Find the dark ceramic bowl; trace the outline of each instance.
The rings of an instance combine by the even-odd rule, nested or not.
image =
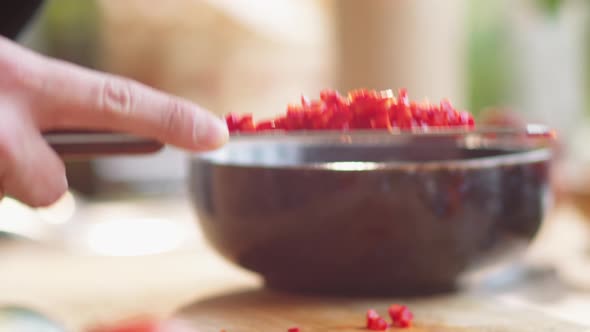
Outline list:
[[[414,294],[452,289],[465,273],[520,253],[534,237],[543,220],[549,195],[550,132],[540,126],[530,126],[520,129],[501,129],[485,128],[473,131],[402,133],[367,132],[236,136],[221,150],[196,156],[191,160],[190,181],[191,194],[200,224],[208,240],[228,260],[263,277],[269,287],[289,291],[347,294]]]

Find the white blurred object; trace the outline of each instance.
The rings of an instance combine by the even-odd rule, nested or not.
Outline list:
[[[41,221],[46,223],[58,225],[63,224],[71,220],[75,213],[76,209],[76,200],[73,194],[68,191],[56,202],[50,206],[45,208],[40,208],[36,210],[36,213],[39,217]]]
[[[284,111],[288,103],[298,101],[301,94],[317,95],[320,89],[332,86],[332,60],[334,51],[331,19],[326,0],[193,0],[151,1],[148,6],[144,0],[109,1],[101,0],[99,4],[102,10],[100,57],[102,69],[139,80],[160,89],[189,99],[220,116],[230,112],[253,113],[256,118],[274,115]],[[110,181],[137,183],[149,181],[176,181],[180,186],[187,173],[185,152],[174,148],[168,148],[155,156],[101,159],[96,164],[100,178]]]
[[[126,182],[130,183],[148,181],[155,181],[159,182],[166,181],[181,181],[187,178],[187,156],[183,151],[173,147],[166,146],[159,153],[151,155],[133,156],[126,156],[103,158],[94,162],[94,168],[99,178],[118,183],[122,182]]]
[[[556,14],[549,14],[541,9],[537,3],[531,0],[511,2],[511,41],[513,45],[514,72],[517,88],[515,93],[518,110],[524,112],[530,121],[537,121],[557,129],[561,140],[567,145],[563,147],[569,150],[574,140],[575,133],[579,126],[585,122],[583,116],[585,105],[585,62],[586,28],[588,13],[588,4],[584,1],[562,1]]]
[[[4,198],[0,203],[0,232],[2,232],[27,238],[36,240],[40,239],[46,235],[47,231],[43,224],[39,215],[32,209],[18,201],[11,198]]]
[[[314,46],[318,40],[324,40],[328,37],[322,13],[318,9],[318,0],[283,0],[263,1],[241,0],[204,0],[211,8],[215,8],[226,14],[230,15],[237,22],[250,29],[260,36],[266,36],[282,44],[298,44]]]
[[[190,205],[184,197],[151,198],[152,200],[141,200],[131,201],[121,200],[106,202],[81,202],[73,193],[68,192],[57,202],[48,208],[34,209],[10,198],[4,198],[0,204],[0,232],[26,239],[51,248],[71,251],[81,255],[128,256],[138,256],[158,254],[191,247],[197,242],[198,234]]]
[[[467,0],[447,0],[443,1],[431,0],[373,0],[369,1],[347,0],[337,0],[336,5],[336,18],[339,27],[340,57],[338,71],[339,89],[346,90],[362,87],[378,89],[390,89],[407,88],[411,98],[420,100],[426,97],[435,103],[443,98],[448,98],[461,109],[466,107],[465,71],[466,67],[466,12]]]
[[[47,207],[34,209],[24,204],[17,200],[7,197],[0,201],[0,232],[2,232],[41,242],[52,241],[55,239],[57,227],[64,225],[71,221],[77,210],[82,205],[81,201],[77,200],[73,193],[68,191],[57,201],[53,204]]]
[[[76,237],[71,237],[71,244],[75,244],[76,248],[84,247],[90,252],[101,255],[114,256],[137,256],[155,254],[175,250],[182,246],[187,236],[185,228],[181,225],[165,219],[147,218],[121,218],[113,217],[97,223],[88,224]]]

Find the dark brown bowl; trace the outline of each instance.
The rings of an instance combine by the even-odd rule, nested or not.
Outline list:
[[[543,220],[549,195],[550,135],[540,127],[512,131],[482,130],[466,132],[408,134],[370,133],[330,133],[272,136],[233,137],[222,150],[196,156],[191,160],[190,187],[199,222],[208,240],[228,260],[262,276],[269,287],[291,291],[348,294],[379,294],[400,295],[419,294],[452,289],[465,273],[521,253],[537,232]]]

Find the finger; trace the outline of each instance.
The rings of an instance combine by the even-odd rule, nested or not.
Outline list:
[[[152,137],[180,147],[195,150],[204,150],[217,148],[225,143],[229,136],[227,127],[223,121],[209,112],[186,100],[174,97],[134,81],[112,75],[101,73],[63,62],[40,57],[20,48],[17,52],[23,53],[22,57],[16,57],[18,67],[27,69],[20,71],[20,82],[26,86],[32,100],[42,128],[47,129],[67,128],[108,130],[121,131],[143,136]],[[28,60],[25,65],[18,58]]]
[[[217,148],[226,142],[228,135],[226,124],[208,112],[184,100],[170,96],[128,79],[94,72],[63,63],[52,62],[50,66],[45,67],[47,71],[42,77],[46,80],[40,94],[40,99],[52,101],[52,105],[48,105],[53,116],[54,124],[61,127],[70,127],[117,130],[156,138],[167,143],[194,150],[204,150]]]
[[[66,177],[64,164],[44,141],[42,137],[30,122],[22,117],[23,112],[18,112],[4,105],[0,105],[0,109],[3,118],[0,122],[0,187],[5,194],[33,207],[42,207],[50,205],[59,199],[66,191],[68,186]]]

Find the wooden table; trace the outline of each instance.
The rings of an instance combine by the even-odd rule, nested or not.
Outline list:
[[[80,227],[96,216],[163,218],[182,226],[188,235],[180,247],[172,251],[152,255],[131,257],[109,257],[66,251],[62,248],[20,241],[0,241],[0,302],[24,304],[47,312],[65,322],[74,331],[99,322],[107,322],[137,315],[152,314],[161,316],[176,315],[190,320],[202,331],[285,331],[290,325],[300,325],[304,331],[360,331],[367,307],[374,307],[383,311],[390,302],[399,301],[410,304],[417,316],[417,326],[413,331],[590,331],[590,262],[587,246],[590,228],[585,225],[576,211],[566,206],[556,211],[548,221],[524,261],[516,265],[512,270],[458,294],[425,299],[369,299],[357,300],[302,297],[264,291],[257,276],[232,266],[212,251],[193,222],[194,216],[186,198],[182,196],[86,203],[75,215],[72,222]],[[7,219],[0,212],[0,222]],[[139,240],[131,236],[130,243]],[[74,232],[68,239],[77,236]]]

